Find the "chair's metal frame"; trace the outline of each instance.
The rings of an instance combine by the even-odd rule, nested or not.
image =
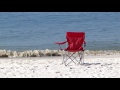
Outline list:
[[[64,51],[59,44],[59,47],[63,52],[62,51],[63,61],[62,61],[62,64],[65,64],[65,66],[67,66],[72,62],[76,65],[84,64],[84,51],[78,51],[78,52],[69,52],[69,51]],[[70,58],[71,62],[67,62]],[[66,48],[67,48],[67,42],[66,42]],[[79,57],[79,59],[77,60],[77,57]],[[85,45],[84,45],[84,49],[85,49]],[[76,54],[76,57],[75,54]],[[72,58],[72,57],[74,57]],[[64,53],[63,53],[64,52]],[[77,54],[76,53],[77,53]]]

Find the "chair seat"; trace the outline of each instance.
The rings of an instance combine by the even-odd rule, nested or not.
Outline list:
[[[71,52],[75,52],[84,51],[84,49],[82,47],[81,49],[77,50],[79,49],[75,50],[65,49],[65,51]]]

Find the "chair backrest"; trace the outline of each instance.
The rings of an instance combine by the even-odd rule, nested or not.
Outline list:
[[[82,46],[85,39],[85,33],[83,32],[67,32],[66,35],[66,37],[68,44],[67,50],[80,50],[84,48]]]

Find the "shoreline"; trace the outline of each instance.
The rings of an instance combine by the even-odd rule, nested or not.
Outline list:
[[[0,58],[4,58],[15,57],[44,57],[48,56],[46,57],[53,56],[62,56],[63,51],[59,50],[54,50],[46,49],[44,50],[32,50],[22,51],[18,51],[4,50],[0,50]],[[86,56],[89,55],[96,55],[94,56],[99,55],[120,55],[120,50],[85,50],[84,56],[85,54]]]

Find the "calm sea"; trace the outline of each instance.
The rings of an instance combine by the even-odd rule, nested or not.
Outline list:
[[[40,49],[38,50],[45,49],[58,49],[58,46],[54,44],[54,42],[59,41],[65,41],[65,33],[68,31],[81,31],[86,33],[86,40],[87,44],[86,49],[91,50],[120,50],[120,12],[0,12],[0,49],[13,50],[31,50]]]

